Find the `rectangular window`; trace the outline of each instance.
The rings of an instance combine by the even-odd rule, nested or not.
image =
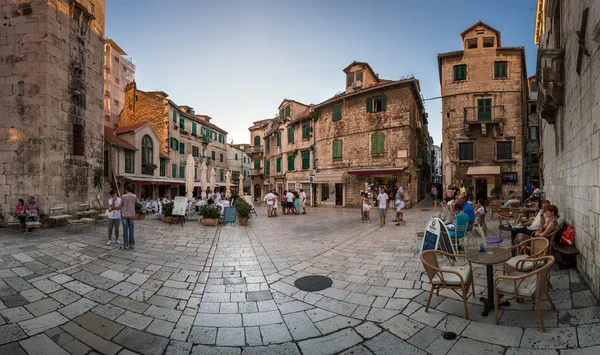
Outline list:
[[[538,139],[538,127],[536,126],[531,126],[530,129],[530,140],[537,141]]]
[[[490,98],[486,98],[484,99],[478,99],[478,120],[491,120],[492,106],[492,99]]]
[[[213,163],[216,159],[216,152],[214,151],[211,152],[211,157],[213,161]]]
[[[195,135],[197,134],[197,124],[196,122],[192,122],[192,134]]]
[[[494,37],[486,37],[484,38],[483,39],[483,47],[485,48],[489,48],[494,46]]]
[[[466,64],[462,64],[460,65],[456,65],[452,68],[454,68],[454,81],[457,81],[466,80],[467,76],[467,68]]]
[[[261,160],[260,159],[256,159],[255,161],[254,159],[254,167],[255,169],[259,169],[261,164],[260,165]]]
[[[195,146],[192,146],[192,156],[194,157],[198,157],[199,155],[199,148]]]
[[[224,179],[224,172],[221,168],[219,175],[220,181],[223,181]]]
[[[221,163],[225,160],[224,159],[223,153],[220,153],[220,159],[219,159]]]
[[[120,62],[120,60],[118,56],[116,54],[114,57],[115,62],[118,63]]]
[[[185,166],[179,166],[179,174],[180,178],[184,178],[185,176]]]
[[[320,186],[322,186],[321,191],[321,200],[323,201],[327,201],[329,197],[329,184],[325,183]]]
[[[266,152],[270,152],[270,137],[266,137],[265,140],[265,148]]]
[[[180,116],[179,124],[181,129],[184,130],[185,130],[185,118],[182,116]]]
[[[278,158],[276,158],[276,172],[281,172],[281,160],[282,158],[280,157]]]
[[[332,158],[334,159],[338,159],[342,158],[342,140],[334,140],[332,144]]]
[[[497,78],[506,78],[508,77],[507,70],[508,66],[508,62],[506,61],[498,61],[494,62],[494,77]]]
[[[496,147],[496,159],[499,160],[511,160],[512,158],[512,142],[510,141],[503,141],[499,142],[496,142],[497,146]]]
[[[134,164],[135,156],[133,151],[125,151],[125,173],[134,173]]]
[[[373,133],[371,137],[371,143],[372,145],[371,150],[372,154],[380,154],[384,153],[384,146],[385,148],[384,139],[384,133],[380,132],[381,133]]]
[[[467,142],[463,143],[459,143],[459,160],[469,160],[469,161],[473,160],[473,143],[471,142]]]
[[[289,104],[284,108],[284,117],[286,118],[291,116],[291,108]]]
[[[236,152],[235,156],[235,160],[238,160],[238,155]]]
[[[302,124],[302,139],[308,139],[310,136],[310,121],[307,121]]]
[[[288,143],[294,143],[294,129],[295,128],[291,127],[287,129],[288,137]]]
[[[333,109],[332,117],[332,121],[339,121],[342,119],[342,115],[341,106],[335,106]]]
[[[198,179],[198,173],[197,175],[198,169],[196,165],[194,168],[194,178],[195,180]]]
[[[178,119],[177,111],[176,109],[173,109],[173,122],[177,123],[177,117]]]
[[[84,126],[81,124],[74,124],[73,127],[73,155],[76,155],[83,156],[85,152],[84,139]]]
[[[310,151],[305,151],[303,152],[302,153],[302,169],[310,169]]]
[[[384,96],[377,96],[379,97],[375,97],[367,98],[366,107],[366,111],[370,113],[371,112],[378,112],[385,111],[386,103],[386,97]]]
[[[266,161],[265,164],[265,174],[270,174],[270,161]]]
[[[186,154],[185,153],[185,144],[182,142],[180,142],[179,145],[179,153],[182,155]]]
[[[293,171],[294,169],[294,164],[295,156],[293,155],[288,155],[287,160],[287,170],[289,171]]]
[[[276,146],[280,147],[281,145],[281,131],[277,131],[276,134]]]
[[[362,83],[363,77],[363,70],[356,70],[358,71],[351,72],[347,74],[347,87],[351,86],[355,81],[361,81]]]
[[[166,176],[166,168],[167,163],[165,159],[160,159],[160,176]]]
[[[473,49],[477,48],[477,38],[473,38],[475,39],[467,39],[467,48],[469,49]]]
[[[177,177],[177,168],[178,168],[176,164],[172,164],[172,177],[175,178]]]
[[[105,94],[104,92],[105,97],[110,97],[110,95],[111,95],[109,90],[105,90]]]

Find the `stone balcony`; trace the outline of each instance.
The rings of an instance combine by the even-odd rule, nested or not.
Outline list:
[[[260,155],[264,154],[264,146],[262,145],[253,145],[255,146],[251,146],[245,149],[246,154],[251,155]]]
[[[264,169],[262,168],[253,168],[249,169],[249,175],[252,176],[257,176],[264,175]]]
[[[464,124],[465,134],[468,136],[473,125],[480,125],[481,127],[482,135],[488,135],[493,125],[498,125],[500,135],[502,135],[505,121],[505,106],[501,105],[496,106],[480,107],[479,106],[473,107],[464,107]]]

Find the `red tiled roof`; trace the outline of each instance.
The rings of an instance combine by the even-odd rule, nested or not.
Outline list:
[[[308,108],[304,111],[300,115],[299,117],[295,119],[290,121],[290,123],[292,123],[300,121],[305,119],[309,117],[310,115],[311,110],[314,106],[314,104],[310,104]]]
[[[438,54],[438,58],[443,57],[456,55],[463,54],[464,52],[464,50],[457,50],[453,51],[440,53]]]
[[[110,127],[104,126],[104,137],[110,142],[115,145],[125,149],[137,151],[138,150],[134,146],[127,142],[119,138],[115,135],[113,131]]]
[[[122,134],[127,133],[134,132],[140,128],[148,124],[148,121],[144,121],[132,125],[120,127],[117,127],[114,132],[116,134]]]

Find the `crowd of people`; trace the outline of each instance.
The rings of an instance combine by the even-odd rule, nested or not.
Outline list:
[[[268,217],[278,217],[278,206],[281,205],[282,209],[282,214],[287,215],[306,214],[306,194],[302,188],[299,193],[295,191],[285,190],[281,195],[273,189],[263,198],[268,208]]]

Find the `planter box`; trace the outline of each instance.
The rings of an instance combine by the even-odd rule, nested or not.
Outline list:
[[[218,223],[218,219],[206,218],[202,218],[202,224],[206,226],[216,226]]]
[[[241,226],[248,226],[248,222],[249,218],[245,218],[239,217],[239,222]]]
[[[170,223],[172,222],[172,218],[174,217],[168,216],[163,216],[162,219],[163,223]]]

